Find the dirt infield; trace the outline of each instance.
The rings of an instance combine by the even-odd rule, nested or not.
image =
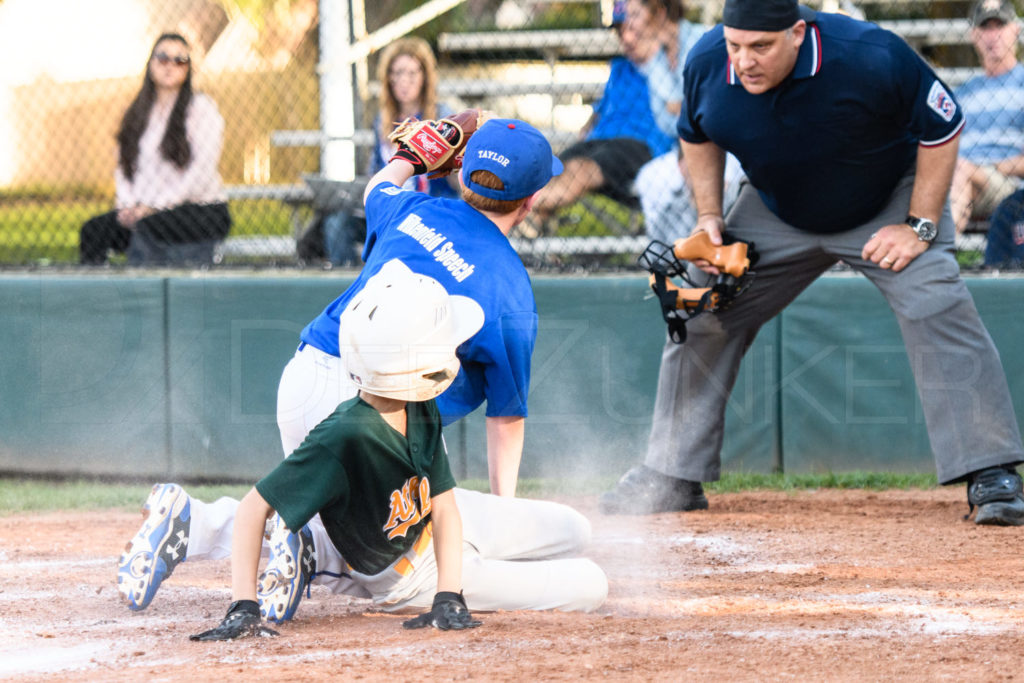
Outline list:
[[[193,644],[186,636],[216,624],[229,601],[229,562],[182,563],[146,612],[131,613],[117,601],[115,569],[118,552],[138,526],[139,516],[116,511],[0,518],[0,679],[102,681],[518,679],[708,680],[1021,680],[1024,645],[1022,528],[981,528],[960,519],[967,510],[963,487],[926,491],[867,491],[765,492],[713,495],[710,511],[636,518],[599,516],[593,497],[567,500],[590,517],[596,532],[590,554],[610,575],[610,597],[598,614],[482,613],[483,627],[469,632],[403,631],[400,617],[367,612],[367,603],[314,588],[293,622],[281,627],[281,638]]]

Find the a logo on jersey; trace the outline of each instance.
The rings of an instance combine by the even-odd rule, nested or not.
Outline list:
[[[429,166],[439,161],[444,154],[452,147],[435,129],[428,127],[423,127],[410,139],[409,144],[421,154]]]
[[[406,535],[409,529],[417,524],[430,513],[431,508],[429,479],[425,477],[420,479],[415,476],[408,478],[401,488],[393,491],[389,497],[390,512],[389,517],[383,529],[389,540]]]
[[[1017,222],[1019,223],[1014,224],[1012,228],[1012,238],[1015,245],[1020,246],[1024,245],[1024,223]]]
[[[381,189],[380,191],[383,193],[394,196],[405,191],[403,188],[399,187],[392,186],[388,186]]]
[[[955,102],[940,82],[936,80],[931,87],[927,99],[928,106],[946,121],[951,121],[957,111],[957,106]]]

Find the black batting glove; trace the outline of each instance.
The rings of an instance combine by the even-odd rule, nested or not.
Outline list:
[[[191,641],[216,641],[231,640],[246,637],[269,637],[279,635],[277,631],[262,625],[258,602],[251,600],[240,600],[231,603],[225,617],[217,627],[189,637]]]
[[[418,629],[432,626],[440,630],[459,630],[478,627],[483,623],[472,618],[461,593],[447,592],[439,592],[435,595],[431,610],[412,619],[403,622],[403,627],[407,629]]]
[[[413,165],[414,171],[414,175],[418,175],[426,172],[429,169],[422,159],[417,154],[402,143],[399,143],[399,148],[389,160],[389,162],[398,159],[406,161]]]

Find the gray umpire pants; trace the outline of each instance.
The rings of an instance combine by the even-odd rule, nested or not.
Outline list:
[[[753,187],[746,183],[726,220],[728,234],[754,243],[760,255],[753,284],[726,312],[699,315],[687,324],[687,339],[683,345],[667,341],[662,356],[652,425],[645,465],[664,474],[693,481],[714,481],[719,478],[726,405],[743,357],[761,326],[782,309],[839,259],[869,278],[885,297],[897,317],[915,377],[940,484],[960,482],[971,472],[991,466],[1024,462],[1024,450],[1000,358],[960,275],[954,252],[955,229],[947,208],[940,222],[938,236],[932,246],[898,274],[861,258],[861,250],[872,234],[885,225],[901,223],[907,216],[913,182],[913,174],[903,178],[883,210],[872,220],[853,229],[833,234],[810,233],[791,227],[768,210]],[[965,356],[977,363],[968,388],[964,386],[963,364]],[[964,389],[973,390],[974,406],[964,404]]]

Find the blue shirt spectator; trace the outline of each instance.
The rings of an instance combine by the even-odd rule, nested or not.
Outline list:
[[[1018,188],[1024,175],[1024,69],[1018,61],[1016,54],[1020,28],[1013,3],[1008,0],[978,0],[971,12],[971,39],[985,73],[972,78],[955,92],[968,117],[960,145],[960,157],[954,172],[950,195],[952,212],[958,232],[964,231],[972,218],[984,219],[991,215],[996,206]]]

